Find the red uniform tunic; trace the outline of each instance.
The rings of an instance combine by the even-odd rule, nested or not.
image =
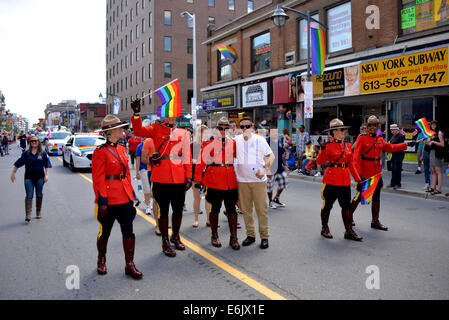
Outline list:
[[[238,187],[236,176],[233,164],[236,153],[236,142],[228,138],[224,141],[217,139],[204,142],[201,149],[200,155],[196,164],[195,171],[195,181],[202,182],[203,185],[214,189],[225,190],[234,189]],[[202,176],[203,171],[207,163],[212,159],[212,164],[223,164],[226,166],[220,166],[210,165],[204,175],[204,179]],[[214,157],[219,151],[220,153],[214,158]]]
[[[131,120],[134,133],[139,136],[152,138],[154,142],[155,150],[160,152],[161,156],[172,156],[174,159],[162,159],[159,164],[155,164],[152,168],[151,182],[154,182],[175,184],[184,183],[187,178],[192,178],[192,162],[190,148],[190,137],[188,132],[184,129],[176,127],[172,128],[156,123],[151,126],[142,127],[142,121],[140,117],[131,116]],[[165,140],[174,130],[174,132],[168,141],[164,142]]]
[[[353,163],[353,157],[352,148],[350,144],[346,142],[337,142],[335,139],[334,142],[327,143],[326,148],[319,153],[316,160],[319,165],[324,165],[328,160],[331,165],[326,170],[323,179],[323,183],[338,186],[350,186],[351,182],[350,175],[351,173],[355,181],[361,181],[360,177]],[[331,166],[337,163],[337,167]]]
[[[383,138],[378,136],[373,136],[366,134],[358,137],[354,146],[354,163],[359,174],[364,178],[369,178],[381,172],[381,155],[382,151],[389,152],[396,152],[404,150],[407,148],[407,143],[393,144],[385,142]]]
[[[108,205],[114,205],[123,204],[134,200],[133,189],[131,182],[131,178],[128,164],[129,160],[127,150],[124,146],[117,144],[110,144],[108,143],[97,148],[94,152],[92,158],[92,173],[93,187],[95,194],[95,202],[97,203],[99,195],[100,196],[107,199]],[[112,153],[108,149],[108,147],[112,149],[126,167],[126,175],[123,180],[116,179],[112,180],[106,179],[106,175],[116,175],[124,174],[124,167]]]

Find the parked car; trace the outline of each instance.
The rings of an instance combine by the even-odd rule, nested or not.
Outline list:
[[[73,171],[80,168],[91,168],[92,155],[95,149],[100,145],[104,144],[107,140],[103,137],[98,135],[84,134],[75,134],[70,137],[65,145],[63,149],[63,167],[69,167]]]
[[[71,135],[70,132],[64,131],[58,131],[56,132],[50,132],[47,136],[48,142],[47,140],[46,147],[47,153],[50,155],[62,155],[63,153],[63,148],[66,143]]]

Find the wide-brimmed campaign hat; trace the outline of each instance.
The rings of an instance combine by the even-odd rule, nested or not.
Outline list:
[[[101,131],[105,132],[106,131],[114,129],[121,127],[125,127],[130,125],[126,122],[122,122],[118,117],[111,114],[109,114],[105,116],[101,123]]]
[[[351,127],[349,126],[345,126],[343,122],[339,119],[336,118],[336,119],[331,120],[330,123],[329,128],[323,131],[325,132],[338,129],[346,129]]]
[[[367,123],[368,124],[379,124],[382,122],[374,115],[372,115],[368,118]]]

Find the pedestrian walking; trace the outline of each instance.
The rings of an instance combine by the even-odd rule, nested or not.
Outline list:
[[[352,147],[350,143],[343,141],[348,133],[349,126],[345,126],[341,120],[334,119],[330,122],[329,129],[324,130],[329,132],[333,138],[332,142],[328,143],[322,147],[317,157],[317,163],[323,165],[329,161],[329,165],[326,169],[323,178],[323,185],[321,195],[324,201],[321,211],[321,218],[322,226],[321,235],[326,238],[333,238],[328,226],[329,216],[334,203],[337,199],[341,208],[343,222],[345,229],[344,238],[349,240],[360,241],[362,240],[352,228],[351,221],[351,179],[350,174],[357,183],[357,188],[362,187],[359,183],[361,179],[354,165]]]
[[[280,201],[280,196],[283,191],[287,188],[288,184],[288,178],[287,174],[288,166],[286,162],[286,151],[289,147],[288,142],[283,145],[283,139],[278,139],[278,144],[277,165],[277,169],[275,173],[271,175],[267,175],[268,178],[267,183],[267,192],[269,203],[269,208],[273,209],[277,209],[277,207],[285,207],[285,204]],[[276,185],[278,186],[274,199],[273,196],[273,191]]]
[[[416,171],[415,174],[421,174],[423,170],[422,171],[423,163],[423,158],[424,142],[422,141],[423,137],[422,133],[420,131],[416,137],[416,140],[421,142],[417,142],[417,160],[418,166]]]
[[[299,129],[297,128],[295,123],[293,121],[293,126],[294,124],[295,128],[299,130],[298,142],[297,147],[297,164],[298,172],[301,172],[302,164],[302,162],[305,157],[306,146],[309,141],[310,141],[310,137],[309,133],[305,130],[305,126],[303,125],[300,126]]]
[[[404,150],[409,146],[414,146],[415,142],[392,144],[385,142],[383,138],[377,135],[377,131],[379,130],[380,122],[376,116],[373,115],[368,118],[367,127],[367,134],[358,136],[354,148],[354,155],[353,157],[356,168],[362,180],[370,178],[378,174],[382,175],[381,159],[382,151],[389,152],[396,152]],[[389,228],[381,224],[379,220],[380,206],[380,194],[383,183],[382,176],[380,178],[372,198],[371,208],[372,216],[371,228],[387,231]],[[351,222],[354,226],[353,215],[361,199],[359,191],[351,203]]]
[[[21,156],[14,164],[11,176],[11,180],[14,184],[16,171],[21,167],[25,165],[25,170],[24,181],[26,194],[25,203],[25,221],[30,222],[32,210],[34,192],[36,195],[36,218],[39,220],[42,216],[43,188],[44,184],[48,182],[50,169],[52,166],[47,153],[43,149],[40,141],[37,136],[32,136],[30,140],[30,145],[28,150],[23,152]]]
[[[206,201],[210,203],[210,214],[211,242],[214,247],[221,247],[221,243],[218,235],[218,221],[222,203],[224,204],[229,225],[230,235],[229,245],[235,250],[240,250],[237,235],[237,222],[238,218],[236,209],[236,205],[238,198],[238,185],[234,167],[234,160],[236,157],[236,142],[228,136],[226,132],[229,128],[229,120],[225,117],[221,117],[217,124],[217,136],[213,139],[203,142],[199,157],[197,159],[195,171],[195,185],[200,189],[205,188]]]
[[[268,206],[266,194],[267,190],[267,177],[266,175],[274,161],[275,157],[265,138],[254,133],[252,121],[250,117],[243,117],[240,121],[241,135],[235,137],[236,145],[236,168],[235,168],[238,184],[238,193],[245,224],[247,237],[242,243],[243,246],[247,246],[255,242],[255,231],[253,209],[254,205],[258,217],[259,233],[261,240],[260,248],[264,249],[268,248],[269,229],[268,226]]]
[[[194,136],[193,141],[191,145],[192,159],[192,174],[194,174],[196,169],[196,165],[199,160],[202,144],[204,142],[209,141],[210,135],[208,127],[204,125],[201,125]],[[200,188],[200,184],[196,183],[199,181],[195,181],[194,187],[192,189],[194,197],[193,205],[194,213],[194,222],[191,227],[197,228],[199,225],[199,214],[202,214],[201,207],[201,200],[205,190]],[[206,226],[210,227],[210,203],[206,200],[204,195],[204,205],[207,218],[206,222]]]
[[[128,163],[129,159],[126,148],[117,142],[123,137],[123,128],[129,125],[126,123],[122,123],[118,117],[109,114],[101,121],[101,129],[107,140],[106,143],[100,146],[94,151],[92,159],[92,172],[93,188],[95,195],[95,216],[100,226],[100,230],[97,237],[97,247],[98,251],[97,270],[98,274],[103,275],[107,273],[106,260],[107,244],[115,219],[119,222],[122,235],[122,241],[125,257],[125,274],[137,279],[142,278],[143,274],[137,269],[134,263],[135,243],[135,235],[133,232],[133,224],[136,214],[136,210],[133,204],[135,197],[135,193],[132,186],[130,172]]]
[[[145,214],[151,214],[153,207],[153,200],[151,195],[150,184],[148,177],[148,168],[146,163],[142,159],[142,151],[144,143],[145,142],[141,142],[137,147],[135,152],[136,168],[136,180],[140,180],[142,188],[144,195],[144,200],[146,205],[146,209]],[[143,139],[144,141],[147,139]]]
[[[9,155],[9,138],[7,134],[4,134],[1,141],[2,141],[2,143],[3,151],[5,155]]]
[[[192,164],[190,149],[190,138],[188,132],[184,129],[177,127],[176,122],[176,118],[172,117],[166,118],[164,123],[154,123],[153,125],[142,127],[142,120],[140,116],[141,103],[138,99],[130,103],[134,113],[131,118],[133,129],[135,134],[142,137],[149,137],[153,139],[155,147],[155,151],[152,157],[152,173],[151,178],[153,195],[159,207],[158,217],[159,219],[159,226],[162,236],[162,249],[165,255],[172,257],[176,257],[176,252],[171,248],[168,236],[168,224],[169,206],[172,205],[172,235],[170,240],[175,246],[176,250],[185,250],[185,247],[180,238],[179,233],[182,221],[183,209],[185,198],[185,194],[192,186]]]
[[[429,158],[430,164],[432,171],[432,177],[433,185],[431,190],[431,194],[433,195],[442,193],[443,180],[444,156],[444,148],[445,144],[443,131],[438,127],[438,121],[432,120],[430,125],[432,130],[437,134],[432,137],[430,141],[425,143],[430,147],[430,153]]]
[[[19,141],[19,145],[23,153],[26,149],[27,145],[27,137],[24,131],[22,130],[17,138]]]
[[[132,169],[134,169],[135,159],[135,155],[138,145],[143,141],[133,133],[131,133],[128,142],[128,146],[129,152],[131,159]]]
[[[391,188],[397,189],[402,187],[401,182],[401,176],[403,160],[406,153],[402,150],[396,152],[392,152],[391,163],[392,161],[392,175],[390,185]],[[404,135],[401,133],[397,124],[393,124],[389,127],[393,135],[389,143],[393,145],[397,144],[404,143],[405,139]]]

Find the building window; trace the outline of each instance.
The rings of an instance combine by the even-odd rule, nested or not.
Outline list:
[[[128,57],[126,54],[125,59],[125,69],[129,68],[128,67]]]
[[[142,33],[146,32],[145,31],[145,20],[143,17],[142,22]]]
[[[187,3],[194,3],[194,1],[192,0],[187,0]]]
[[[193,28],[193,20],[189,15],[187,18],[187,28]]]
[[[139,36],[139,25],[136,25],[136,40]]]
[[[139,13],[139,1],[137,1],[136,4],[136,17]],[[141,0],[144,1],[146,0]]]
[[[142,43],[142,47],[141,51],[142,55],[142,59],[145,55],[145,43]]]
[[[150,80],[151,78],[152,80],[153,75],[153,71],[152,64],[151,62],[149,65],[149,76],[148,74]]]
[[[215,26],[215,17],[208,17],[208,24],[214,24]]]
[[[299,33],[298,31],[299,38],[299,42],[298,40],[299,46],[299,60],[307,59],[307,20],[303,19],[301,20],[300,20],[298,24],[299,26]],[[314,22],[311,22],[311,28],[319,28],[318,24]],[[319,21],[319,16],[320,15],[316,14],[310,17],[317,20]]]
[[[171,78],[172,76],[172,66],[171,62],[165,62],[164,65],[164,77],[167,78]]]
[[[449,5],[446,0],[430,0],[426,1],[408,0],[401,0],[402,4],[400,13],[401,19],[401,28],[402,34],[409,34],[434,28],[449,24]]]
[[[139,59],[139,47],[137,47],[136,50],[136,63]]]
[[[152,50],[152,38],[149,38],[149,51],[151,54]]]
[[[248,10],[247,12],[249,13],[253,11],[254,11],[254,1],[252,0],[248,0]]]
[[[130,20],[132,23],[133,19],[133,10],[131,7],[130,12]]]
[[[138,85],[139,77],[139,71],[138,70],[136,71],[135,84]]]
[[[164,25],[171,25],[172,23],[172,15],[171,11],[164,11]]]
[[[142,78],[142,82],[145,82],[146,78],[145,80],[146,73],[145,71],[145,67],[142,67],[141,74]]]
[[[351,2],[348,2],[328,10],[327,13],[328,29],[328,47],[330,53],[352,48],[352,35],[351,12]]]
[[[208,0],[208,6],[211,7],[215,7],[215,0]]]
[[[227,59],[217,50],[218,57],[217,62],[218,60],[218,80],[228,80],[232,79],[232,67],[230,63],[229,59]]]
[[[134,63],[133,58],[133,53],[131,50],[130,55],[130,65],[133,65],[133,61]]]
[[[164,36],[164,51],[170,52],[172,47],[172,41],[171,43],[172,38],[168,36]]]
[[[152,12],[149,12],[149,27],[152,27]]]
[[[142,0],[142,9],[145,9],[145,4],[146,0]]]
[[[193,39],[187,39],[187,53],[189,54],[193,54]]]
[[[133,32],[131,29],[130,34],[130,42],[132,45],[133,41]]]
[[[130,77],[130,86],[132,89],[133,83],[133,75],[131,72]]]
[[[270,69],[270,54],[271,50],[270,39],[270,32],[268,32],[263,34],[256,36],[251,39],[252,57],[251,62],[252,60],[252,72],[255,72]]]
[[[187,67],[187,78],[189,79],[193,79],[193,64],[188,64]]]
[[[191,103],[191,101],[193,97],[193,90],[189,89],[187,91],[187,100],[190,105]]]
[[[228,9],[231,10],[235,10],[235,0],[228,0]]]

